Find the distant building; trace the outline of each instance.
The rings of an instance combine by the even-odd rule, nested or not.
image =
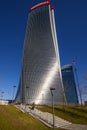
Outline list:
[[[73,67],[72,65],[66,65],[64,66],[63,66],[61,70],[62,70],[62,76],[64,88],[66,98],[67,104],[78,104],[79,103],[78,98],[76,86],[74,74]]]
[[[5,100],[0,100],[0,105],[8,105],[9,101]]]
[[[43,2],[36,5],[31,8],[30,11],[28,19],[26,33],[24,45],[24,49],[23,58],[21,75],[18,89],[16,97],[16,102],[30,103],[41,104],[51,104],[52,99],[51,95],[50,88],[54,87],[55,88],[54,101],[55,104],[62,104],[64,101],[64,92],[63,88],[61,72],[60,63],[59,53],[58,48],[58,44],[56,35],[56,31],[54,13],[54,6],[51,6],[50,4],[50,0]]]

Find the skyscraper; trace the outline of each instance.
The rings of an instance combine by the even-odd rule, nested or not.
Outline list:
[[[62,81],[61,70],[60,65],[60,61],[58,48],[58,44],[56,35],[56,31],[54,15],[54,6],[52,6],[50,5],[50,1],[46,1],[33,6],[30,10],[30,12],[28,18],[26,33],[25,38],[24,47],[23,60],[22,65],[22,69],[18,91],[16,97],[16,101],[27,103],[31,103],[35,102],[37,104],[50,104],[51,102],[51,97],[50,88],[55,88],[54,95],[54,103],[57,104],[61,104],[65,101],[64,92]]]
[[[75,78],[73,68],[74,67],[70,64],[71,65],[64,65],[62,68],[62,76],[63,82],[65,93],[67,104],[78,104],[79,103],[78,98],[78,96],[76,86]]]

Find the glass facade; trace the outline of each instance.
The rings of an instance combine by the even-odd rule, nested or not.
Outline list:
[[[23,61],[22,65],[22,69],[19,87],[18,90],[16,97],[16,101],[20,101],[26,103],[31,103],[35,102],[37,104],[51,104],[52,97],[51,96],[50,88],[55,88],[54,95],[54,103],[57,104],[62,104],[64,101],[64,92],[63,88],[61,72],[59,54],[58,49],[58,45],[56,35],[55,23],[54,16],[54,11],[51,7],[49,3],[45,4],[38,4],[42,6],[36,6],[32,8],[31,7],[31,11],[29,14],[27,26],[25,39],[24,46]]]
[[[78,97],[77,93],[75,80],[74,75],[73,66],[71,65],[66,65],[62,67],[62,76],[63,82],[65,93],[67,104],[78,104],[79,102],[78,101]]]

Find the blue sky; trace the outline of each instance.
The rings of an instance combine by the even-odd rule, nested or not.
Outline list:
[[[39,2],[41,2],[44,0],[0,0],[0,91],[4,91],[3,97],[7,99],[7,98],[12,99],[13,91],[13,86],[15,85],[18,87],[19,80],[20,76],[22,61],[22,56],[23,50],[24,40],[26,29],[27,20],[30,7],[31,7]],[[58,39],[58,42],[60,57],[61,66],[65,64],[69,64],[72,63],[73,58],[76,57],[77,59],[77,65],[79,80],[81,82],[83,82],[83,75],[87,70],[87,62],[86,58],[87,54],[87,0],[51,0],[52,5],[56,6],[55,7],[55,13],[56,27]]]

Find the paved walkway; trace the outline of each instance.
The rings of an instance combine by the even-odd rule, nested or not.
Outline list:
[[[42,122],[46,125],[50,127],[54,126],[53,125],[53,119],[52,114],[51,114],[47,112],[41,112],[41,111],[36,109],[32,110],[28,107],[30,106],[21,105],[17,105],[15,106],[23,112],[27,112],[28,113]],[[87,130],[87,125],[82,125],[72,124],[72,123],[65,120],[56,116],[54,116],[55,122],[55,128],[63,128],[67,130]]]

